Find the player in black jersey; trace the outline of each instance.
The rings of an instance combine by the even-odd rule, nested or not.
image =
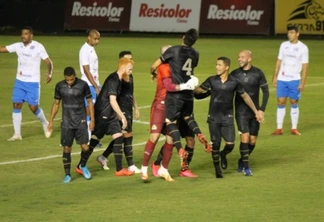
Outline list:
[[[54,118],[58,112],[60,103],[62,100],[62,111],[61,134],[61,145],[63,148],[63,164],[65,172],[65,177],[62,183],[69,183],[71,180],[70,167],[71,169],[71,151],[74,138],[80,146],[82,151],[80,165],[78,168],[80,172],[86,179],[90,179],[91,175],[86,166],[86,158],[89,154],[88,137],[88,126],[86,120],[86,110],[84,98],[87,99],[91,120],[89,127],[92,131],[94,127],[94,111],[91,93],[88,84],[84,81],[77,78],[74,68],[68,66],[64,71],[64,79],[56,84],[54,98],[55,100],[52,106],[50,119],[48,129],[52,130]]]
[[[121,110],[118,104],[117,99],[121,92],[122,82],[123,78],[127,79],[132,72],[134,63],[132,60],[125,58],[121,58],[118,62],[118,70],[110,74],[106,79],[97,98],[95,105],[95,122],[96,126],[92,133],[89,149],[90,154],[96,146],[103,137],[105,135],[111,135],[114,141],[113,150],[116,165],[116,169],[115,176],[129,176],[135,173],[130,171],[126,168],[122,168],[122,161],[123,153],[122,145],[124,138],[122,130],[127,128],[127,120],[124,114]],[[122,127],[119,121],[119,120],[122,122]]]
[[[219,162],[219,153],[222,137],[225,141],[225,149],[233,150],[235,139],[235,132],[233,110],[233,101],[235,93],[241,96],[246,103],[253,111],[258,121],[261,121],[262,118],[259,113],[248,94],[245,92],[243,87],[235,77],[229,75],[230,61],[227,57],[218,57],[216,65],[216,75],[211,76],[204,81],[200,86],[196,88],[194,92],[197,94],[203,93],[209,90],[211,91],[206,94],[211,94],[210,104],[209,105],[208,120],[209,128],[212,144],[212,156],[215,172],[217,178],[223,178],[223,177]],[[244,173],[247,174],[251,171],[246,167]]]
[[[182,113],[185,121],[188,125],[198,137],[198,138],[205,146],[206,151],[210,152],[211,150],[210,146],[205,137],[201,132],[199,127],[193,116],[193,90],[182,90],[184,91],[170,92],[167,93],[165,102],[166,112],[166,120],[167,128],[173,140],[174,146],[176,147],[181,160],[181,165],[184,170],[187,168],[186,160],[188,153],[183,148],[181,142],[181,137],[176,122]],[[171,70],[171,76],[173,84],[179,84],[186,83],[194,73],[194,68],[198,65],[199,53],[192,47],[198,38],[198,33],[196,29],[189,29],[182,38],[182,45],[173,46],[169,48],[163,53],[161,57],[154,62],[151,68],[152,75],[154,75],[155,71],[160,64],[165,63],[169,63]],[[160,169],[163,169],[163,163]]]
[[[269,97],[269,89],[268,84],[266,78],[264,74],[260,69],[256,67],[251,64],[252,58],[252,52],[248,50],[244,50],[239,53],[238,62],[240,67],[232,71],[231,75],[238,79],[241,84],[246,92],[251,98],[261,116],[265,117],[264,116],[264,112],[266,108]],[[240,136],[240,147],[241,157],[238,161],[238,171],[242,172],[243,168],[248,167],[249,157],[255,147],[256,142],[260,127],[260,123],[256,121],[254,112],[249,108],[240,96],[236,95],[235,100],[235,116],[238,129]],[[220,152],[221,161],[221,165],[223,169],[227,169],[227,162],[226,155],[233,150],[225,149]],[[260,89],[262,90],[262,102],[260,107],[259,99]]]
[[[121,91],[117,98],[117,101],[119,105],[121,110],[124,114],[127,120],[127,128],[123,132],[124,136],[123,147],[128,166],[128,170],[137,173],[142,172],[134,165],[133,158],[133,149],[132,145],[133,137],[132,133],[133,115],[133,106],[135,113],[135,119],[139,119],[140,114],[139,110],[134,94],[134,86],[133,75],[131,74],[127,79],[123,78],[122,81]],[[97,157],[97,161],[101,164],[103,169],[108,170],[107,161],[108,156],[113,152],[114,141],[111,142],[103,153]],[[119,59],[124,57],[133,60],[131,51],[121,51],[119,54]]]

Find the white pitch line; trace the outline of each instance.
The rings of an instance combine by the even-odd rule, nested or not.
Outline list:
[[[12,164],[29,162],[38,161],[49,159],[58,158],[62,156],[60,155],[53,155],[49,156],[43,157],[29,159],[23,160],[10,161],[4,162],[0,162],[0,165],[7,165]],[[308,87],[319,86],[324,85],[324,83],[314,83],[316,84],[311,84],[307,85]],[[142,121],[138,120],[135,120],[133,121],[138,123],[145,124],[149,124],[149,122]],[[138,144],[133,144],[133,146],[140,146],[146,144],[146,140],[145,142],[137,143]],[[29,124],[38,122],[40,121],[32,121],[23,123],[21,124]],[[143,106],[138,108],[141,109],[149,108],[151,107],[149,104],[148,106]],[[103,150],[103,148],[97,149],[97,148],[92,152],[97,152]],[[0,128],[11,126],[13,126],[8,124],[9,125],[1,125]],[[79,152],[75,152],[70,154],[74,155],[78,155],[81,153]],[[161,137],[159,141],[161,141],[165,140],[165,137]],[[273,88],[269,90],[271,91],[275,91],[275,89]],[[203,100],[195,100],[196,102],[203,101]],[[58,118],[54,120],[58,120],[61,118]],[[203,99],[205,100],[207,99]]]
[[[54,155],[43,157],[29,159],[23,160],[10,161],[4,162],[0,162],[0,165],[5,165],[21,163],[31,162],[44,160],[49,159],[58,158],[62,157],[61,153],[60,155]],[[145,142],[141,142],[139,143],[133,144],[134,147],[139,146],[145,145],[146,144],[146,140]],[[104,148],[96,148],[92,151],[94,152],[98,152],[104,150]],[[74,152],[70,154],[73,155],[80,155],[80,152]],[[164,135],[163,137],[160,138],[159,141],[164,141],[165,139]]]

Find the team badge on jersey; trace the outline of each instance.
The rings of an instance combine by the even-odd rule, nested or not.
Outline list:
[[[151,130],[157,130],[157,126],[156,125],[152,125]]]

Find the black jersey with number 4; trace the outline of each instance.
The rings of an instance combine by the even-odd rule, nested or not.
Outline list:
[[[259,102],[259,96],[260,88],[262,89],[266,89],[267,92],[268,90],[268,86],[267,81],[264,74],[259,68],[253,66],[248,70],[244,70],[240,68],[236,69],[231,72],[231,75],[238,79],[241,84],[246,92],[251,98],[257,109],[265,110],[266,102],[263,105],[263,107],[260,107]],[[251,110],[241,97],[237,95],[235,98],[235,110],[236,116],[246,117],[250,118],[255,117],[253,110]]]
[[[176,45],[178,46],[173,46],[167,49],[164,53],[160,58],[163,63],[167,63],[170,65],[172,82],[175,84],[179,84],[187,82],[190,78],[191,75],[194,75],[194,69],[198,64],[199,58],[199,54],[194,48],[182,45]],[[187,94],[191,96],[192,98],[193,94],[192,91],[186,90],[177,92],[174,93],[183,94]]]
[[[62,127],[66,128],[75,129],[82,123],[86,122],[86,112],[84,98],[91,99],[91,94],[90,89],[87,83],[81,79],[75,78],[73,85],[69,86],[65,80],[61,81],[56,84],[54,99],[61,100],[62,106]]]
[[[134,98],[133,93],[134,95],[134,88],[133,75],[130,75],[129,78],[129,82],[122,80],[121,91],[118,97],[117,98],[118,103],[122,112],[126,112],[128,114],[126,115],[131,115],[133,106]]]
[[[97,117],[101,116],[99,117],[110,120],[114,114],[114,112],[111,106],[109,96],[114,94],[117,98],[121,91],[121,81],[118,76],[117,72],[114,72],[109,75],[106,79],[103,84],[100,92],[96,100],[95,107],[95,116]]]
[[[229,75],[227,80],[223,83],[218,75],[214,75],[216,76],[211,76],[204,81],[200,86],[202,89],[206,90],[210,89],[211,93],[210,103],[209,107],[208,122],[221,122],[223,116],[229,115],[233,115],[233,104],[234,94],[236,93],[240,95],[245,93],[243,87],[235,77]]]

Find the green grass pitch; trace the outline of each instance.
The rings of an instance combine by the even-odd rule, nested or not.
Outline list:
[[[303,40],[309,46],[310,56],[309,74],[306,87],[300,102],[300,115],[299,128],[301,136],[289,135],[290,121],[288,106],[284,127],[284,135],[277,137],[269,136],[276,126],[275,122],[276,104],[275,91],[271,84],[274,67],[280,43],[286,38],[269,39],[257,38],[249,39],[227,38],[200,38],[194,47],[200,52],[200,61],[195,73],[201,82],[215,73],[215,62],[217,57],[226,56],[232,59],[231,70],[237,67],[237,53],[244,48],[253,51],[253,64],[264,71],[270,86],[270,98],[266,113],[266,122],[262,124],[256,148],[251,158],[252,177],[246,177],[236,171],[236,165],[239,154],[238,147],[239,141],[237,135],[236,146],[232,154],[228,156],[229,166],[224,172],[224,180],[215,179],[211,156],[205,153],[202,145],[197,142],[191,169],[200,176],[196,178],[182,178],[178,177],[179,163],[175,151],[169,170],[176,182],[169,183],[159,178],[150,177],[150,183],[143,183],[138,175],[122,178],[114,177],[114,160],[112,155],[109,163],[110,171],[103,171],[94,159],[103,149],[96,150],[87,164],[94,178],[88,181],[72,172],[73,181],[69,184],[61,184],[64,176],[61,157],[59,121],[55,121],[55,130],[51,138],[45,140],[41,125],[25,104],[23,110],[22,141],[6,142],[13,133],[11,115],[12,110],[11,93],[16,71],[17,59],[15,54],[0,54],[0,71],[1,75],[0,88],[0,150],[1,154],[0,167],[0,221],[198,221],[324,221],[324,216],[323,129],[324,107],[322,98],[324,94],[323,59],[323,42],[319,40]],[[99,57],[100,77],[101,84],[107,76],[117,68],[118,53],[122,50],[131,50],[134,58],[135,93],[141,112],[140,122],[134,122],[134,161],[140,168],[144,145],[149,136],[149,108],[155,92],[155,84],[150,81],[149,67],[159,57],[159,47],[168,44],[180,44],[180,38],[120,37],[102,36],[96,49]],[[35,35],[34,39],[43,43],[54,64],[54,73],[52,82],[46,86],[42,78],[41,105],[48,118],[52,104],[55,84],[63,78],[63,69],[67,66],[74,66],[79,75],[78,52],[86,37],[39,36]],[[209,99],[195,102],[195,116],[203,132],[209,137],[206,119]],[[7,45],[20,40],[19,36],[0,36],[0,45]],[[73,148],[72,164],[73,168],[78,162],[80,148],[75,144]],[[105,137],[102,141],[105,147],[110,141],[110,137]],[[160,141],[153,157],[164,141]],[[46,72],[42,64],[42,73]]]

